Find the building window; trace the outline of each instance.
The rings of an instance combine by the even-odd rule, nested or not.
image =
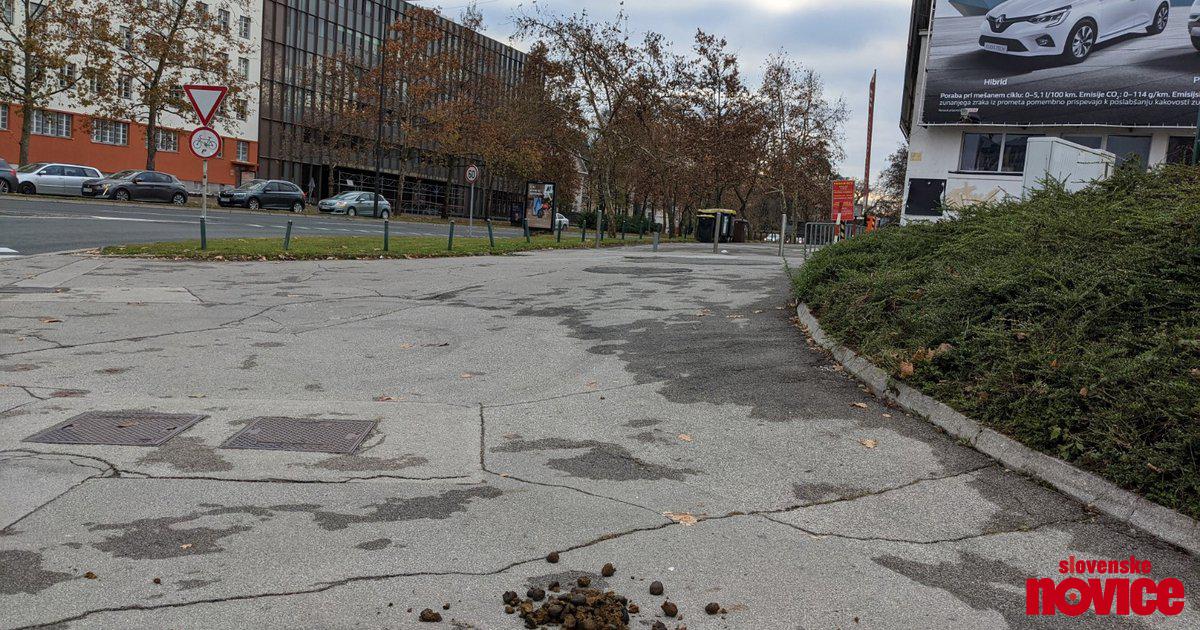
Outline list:
[[[225,9],[218,9],[218,22],[222,30],[228,31],[230,27],[230,12]]]
[[[239,57],[238,62],[238,67],[240,75],[247,80],[250,76],[250,59],[243,57]]]
[[[156,147],[158,151],[167,152],[178,152],[178,134],[173,131],[161,129],[156,129],[154,135]]]
[[[133,47],[133,37],[131,28],[128,26],[123,26],[119,28],[123,50],[130,51]]]
[[[1141,169],[1145,170],[1149,163],[1151,136],[1124,136],[1110,135],[1107,139],[1106,150],[1116,155],[1118,167],[1132,160],[1138,160]]]
[[[117,92],[119,97],[126,100],[133,100],[133,83],[131,78],[127,76],[121,76],[117,78]]]
[[[182,104],[186,104],[185,93],[182,86],[178,85],[170,87],[169,94],[169,98],[174,102]]]
[[[1100,150],[1103,146],[1103,136],[1098,136],[1063,135],[1061,139],[1090,148]]]
[[[1181,137],[1177,136],[1173,136],[1168,139],[1168,145],[1166,157],[1166,162],[1170,164],[1191,164],[1195,138],[1188,136]]]
[[[9,104],[0,104],[0,130],[8,130],[9,126]]]
[[[128,123],[116,121],[104,120],[93,120],[92,125],[92,141],[98,143],[124,146],[128,144],[128,137],[129,127]]]
[[[249,162],[249,142],[240,140],[237,140],[237,160],[243,162]]]
[[[234,108],[236,117],[239,121],[246,121],[248,117],[248,102],[244,99],[237,99],[234,104]]]
[[[32,133],[40,135],[68,138],[72,137],[72,115],[59,112],[49,112],[42,110],[35,110],[32,124],[33,128]]]
[[[59,70],[58,77],[58,87],[61,89],[67,89],[74,83],[77,70],[76,65],[72,63],[67,63],[64,67]]]
[[[959,171],[976,172],[994,172],[1023,173],[1028,138],[1037,136],[1025,134],[978,133],[964,133],[959,167]]]
[[[243,39],[250,39],[251,35],[251,19],[247,16],[241,16],[239,19],[239,37]]]
[[[0,3],[0,13],[5,23],[12,24],[14,19],[14,14],[15,0],[2,0]]]

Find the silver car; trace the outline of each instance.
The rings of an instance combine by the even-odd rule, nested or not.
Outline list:
[[[375,205],[373,193],[358,191],[347,191],[330,198],[322,200],[318,203],[318,210],[322,213],[345,214],[349,216],[372,216]],[[391,205],[381,194],[378,198],[378,218],[389,219],[392,212]]]
[[[82,195],[81,188],[84,181],[103,177],[98,169],[86,166],[56,163],[30,163],[17,169],[18,186],[17,191],[23,194]]]

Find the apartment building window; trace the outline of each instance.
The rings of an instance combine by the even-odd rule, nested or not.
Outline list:
[[[237,99],[234,105],[235,115],[239,121],[246,121],[248,117],[248,102],[244,99]]]
[[[237,155],[237,160],[243,162],[249,162],[249,142],[240,140],[238,140],[236,149]]]
[[[169,98],[173,101],[179,103],[186,103],[185,93],[182,86],[178,85],[170,87],[169,94]]]
[[[243,57],[239,57],[238,62],[238,67],[240,75],[244,78],[248,79],[250,76],[250,59]]]
[[[243,39],[251,39],[251,19],[247,16],[241,16],[239,19],[239,37]]]
[[[67,138],[72,137],[72,115],[60,112],[49,112],[42,110],[34,110],[32,125],[34,134],[48,136]]]
[[[58,71],[58,87],[61,89],[65,89],[69,87],[74,83],[77,71],[76,65],[72,63],[68,63]]]
[[[161,129],[156,129],[154,135],[155,141],[155,145],[158,151],[167,152],[178,152],[178,134],[173,131]]]
[[[8,130],[9,126],[9,104],[0,104],[0,130]]]
[[[116,145],[124,146],[128,144],[128,139],[129,127],[128,123],[108,120],[93,120],[92,125],[92,141],[96,143]]]
[[[15,0],[3,0],[0,4],[0,14],[2,14],[3,19],[7,24],[12,24],[14,19],[14,14]]]
[[[1028,138],[1037,136],[1028,134],[980,133],[964,133],[960,159],[959,170],[969,172],[994,172],[1017,173],[1023,172]]]
[[[219,9],[218,12],[218,22],[220,26],[223,30],[228,31],[230,27],[230,12],[225,9]]]
[[[133,50],[133,37],[131,28],[128,26],[122,26],[120,29],[120,34],[123,48],[127,51]]]

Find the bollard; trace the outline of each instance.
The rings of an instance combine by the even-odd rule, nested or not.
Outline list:
[[[494,239],[493,226],[492,222],[489,217],[486,221],[488,231],[489,245],[493,250],[495,246]]]
[[[644,220],[641,225],[641,227],[639,235],[639,240],[644,240],[645,236],[646,228],[646,224]]]
[[[452,251],[453,247],[453,243],[455,223],[453,220],[449,220],[449,225],[448,251]]]
[[[623,242],[624,241],[626,237],[626,228],[624,222],[622,222],[621,227],[621,231],[620,238]]]
[[[712,254],[719,254],[719,239],[722,223],[722,217],[721,213],[715,213],[714,218],[713,235],[712,239],[713,247]]]
[[[523,219],[523,228],[525,239],[527,244],[531,242],[530,232],[527,219]]]
[[[200,241],[202,250],[207,250],[206,227],[206,219],[202,217],[200,220]]]
[[[384,251],[387,252],[389,251],[389,219],[384,219],[383,246]]]
[[[562,237],[562,225],[560,222],[557,227],[557,242],[561,243]]]
[[[658,251],[659,241],[659,232],[655,231],[652,235],[653,245],[653,251],[656,252]]]
[[[586,241],[586,224],[581,224],[581,243]]]
[[[286,227],[283,251],[288,251],[290,247],[290,243],[293,225],[293,221],[289,220]]]

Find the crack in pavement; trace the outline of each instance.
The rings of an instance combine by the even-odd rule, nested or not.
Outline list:
[[[99,474],[90,475],[70,486],[62,492],[54,496],[0,529],[0,534],[8,532],[21,522],[71,492],[85,483],[94,479],[118,477],[119,473],[112,465],[102,459],[88,456],[62,453],[42,452],[29,449],[9,449],[0,451],[0,455],[11,453],[20,455],[20,457],[38,459],[44,461],[52,461],[64,459],[73,465],[94,470]],[[100,462],[109,468],[106,469],[85,465],[74,461],[76,457]],[[49,459],[38,456],[51,456]]]
[[[421,476],[408,476],[382,473],[374,475],[358,477],[344,477],[330,480],[320,479],[294,479],[274,477],[254,478],[230,478],[198,475],[194,476],[184,475],[159,475],[124,469],[117,469],[121,477],[129,479],[144,480],[157,480],[206,481],[238,483],[259,483],[331,485],[349,484],[354,482],[387,479],[406,481],[441,481],[472,480],[471,475]]]
[[[318,583],[308,588],[294,590],[230,596],[151,605],[134,604],[93,609],[68,617],[52,621],[17,627],[13,630],[30,630],[38,628],[50,628],[84,619],[97,614],[112,612],[150,611],[163,609],[180,608],[203,604],[232,602],[320,593],[355,583],[381,581],[413,577],[445,577],[449,576],[482,577],[498,575],[518,567],[545,560],[545,554],[534,557],[517,560],[494,570],[473,572],[461,571],[424,571],[352,576],[329,582]],[[641,527],[603,535],[592,540],[556,550],[562,553],[575,551],[609,541],[640,533],[660,530],[677,524],[672,520],[657,525]]]
[[[774,518],[767,514],[759,514],[763,519],[797,530],[815,538],[834,538],[866,542],[883,542],[922,545],[932,545],[959,542],[997,535],[1032,532],[1047,527],[1067,523],[1078,523],[1097,518],[1093,515],[1085,515],[1042,522],[1032,526],[1017,528],[985,531],[956,537],[930,540],[920,540],[874,536],[859,536],[811,530],[801,526]]]
[[[505,403],[489,405],[480,405],[487,409],[496,409],[530,404],[534,404],[589,394],[602,394],[636,387],[657,385],[668,382],[664,379],[654,381],[634,383],[607,388],[600,388],[574,392],[544,398]]]

